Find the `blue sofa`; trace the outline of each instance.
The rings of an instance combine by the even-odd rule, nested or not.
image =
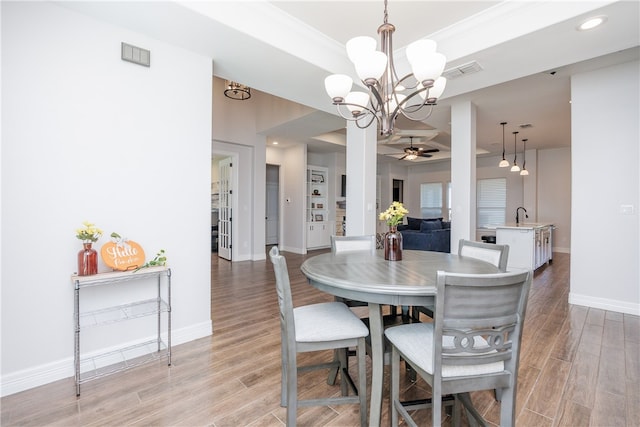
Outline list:
[[[403,249],[412,250],[420,250],[442,252],[450,253],[450,222],[442,221],[442,218],[434,218],[424,219],[407,217],[407,225],[398,225],[398,229],[401,233],[403,237]]]

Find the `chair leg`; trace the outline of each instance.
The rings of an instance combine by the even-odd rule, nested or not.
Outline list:
[[[327,384],[332,386],[335,385],[339,369],[339,368],[340,367],[330,368],[327,379]],[[334,361],[339,361],[338,352],[338,350],[334,350]]]
[[[483,426],[487,426],[488,424],[474,406],[469,393],[465,392],[457,395],[457,397],[463,405],[466,411],[469,423],[471,427],[478,425]],[[504,424],[503,421],[505,421],[501,418],[500,426],[506,426],[512,424]],[[501,414],[503,408],[501,404]]]
[[[337,352],[339,362],[340,378],[341,396],[348,396],[348,386],[347,379],[345,375],[345,371],[349,372],[348,371],[347,353],[347,349],[338,349]]]
[[[460,401],[457,395],[454,396],[454,401],[452,409],[452,425],[456,427],[459,427],[461,424],[461,414],[462,406]]]
[[[399,422],[398,411],[396,407],[396,402],[399,402],[399,374],[400,356],[398,352],[395,347],[392,349],[391,362],[391,396],[390,400],[391,426],[393,427],[397,427]]]
[[[358,342],[357,350],[358,364],[358,394],[360,401],[360,410],[361,426],[364,427],[368,424],[367,392],[366,391],[367,378],[366,371],[366,348],[365,339],[361,338]]]
[[[293,361],[289,360],[286,369],[286,380],[287,412],[286,417],[287,419],[287,426],[295,426],[297,417],[297,367],[296,365],[297,361],[295,357]]]
[[[441,390],[439,386],[432,386],[432,426],[441,426],[442,414],[442,395]]]
[[[287,371],[288,367],[287,358],[287,354],[286,349],[283,344],[281,347],[281,406],[286,408],[288,400],[288,393],[287,386],[288,382],[287,377]]]
[[[516,404],[515,396],[516,392],[516,386],[505,388],[500,390],[501,402],[501,409],[500,422],[501,426],[515,426]]]

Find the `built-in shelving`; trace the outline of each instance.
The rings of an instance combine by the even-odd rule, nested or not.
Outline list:
[[[307,229],[307,248],[318,248],[330,246],[330,236],[333,231],[328,217],[329,213],[329,208],[328,204],[329,200],[328,194],[329,184],[328,170],[326,167],[308,166],[306,187],[307,191],[306,213]]]

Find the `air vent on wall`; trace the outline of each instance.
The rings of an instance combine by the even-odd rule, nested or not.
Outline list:
[[[121,45],[121,59],[129,62],[148,67],[150,67],[150,51],[142,48],[138,47],[122,42]]]
[[[482,67],[477,61],[472,61],[467,63],[457,66],[451,68],[444,71],[442,76],[450,80],[460,77],[478,72],[484,69]]]

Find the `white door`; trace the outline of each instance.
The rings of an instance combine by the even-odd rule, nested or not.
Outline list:
[[[231,260],[232,252],[232,191],[233,187],[232,176],[232,167],[231,158],[227,158],[219,161],[219,219],[218,242],[218,255],[224,259]]]
[[[278,182],[266,182],[266,223],[265,232],[266,230],[265,241],[266,245],[273,245],[278,244],[278,233],[279,211],[278,201],[279,197]]]

